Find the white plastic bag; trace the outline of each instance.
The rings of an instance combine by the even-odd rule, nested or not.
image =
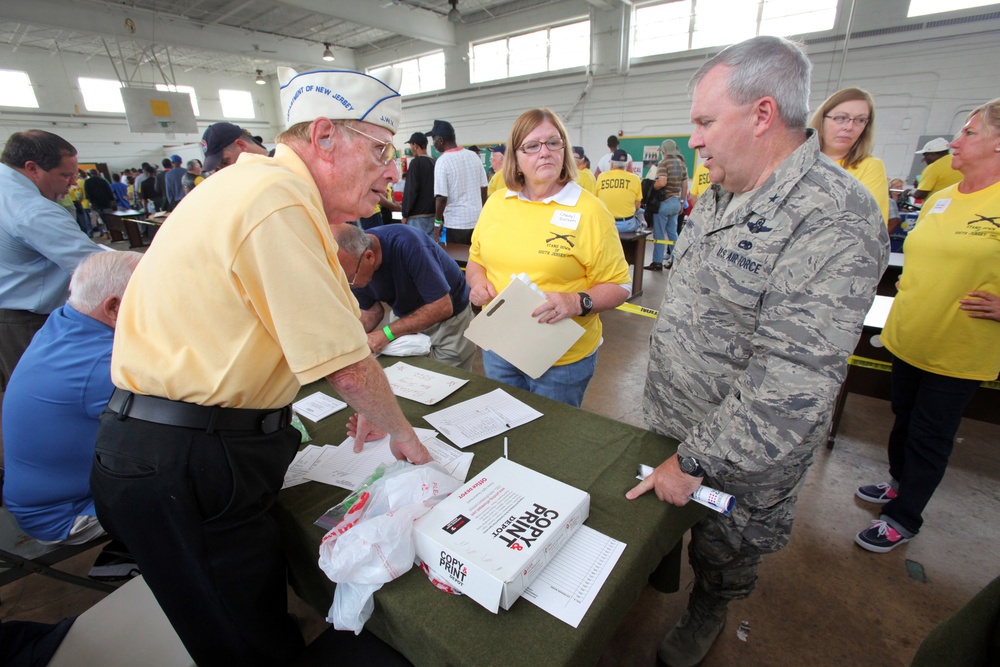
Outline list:
[[[373,478],[381,472],[381,476],[364,484],[346,500],[324,516],[337,515],[342,518],[323,538],[319,551],[319,566],[337,585],[328,620],[338,630],[352,630],[358,635],[374,609],[373,595],[383,584],[410,570],[415,559],[412,523],[441,499],[455,490],[461,484],[434,461],[419,467],[400,461],[377,471]]]
[[[430,337],[425,334],[419,333],[400,336],[388,344],[381,350],[381,354],[388,356],[398,357],[417,356],[425,356],[430,353],[431,345]]]

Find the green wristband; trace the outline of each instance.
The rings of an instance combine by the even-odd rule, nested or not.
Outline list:
[[[383,327],[383,332],[386,336],[387,338],[390,342],[396,339],[395,338],[395,337],[390,329],[389,325],[387,325]]]
[[[439,227],[443,226],[443,220],[435,219],[434,224]]]

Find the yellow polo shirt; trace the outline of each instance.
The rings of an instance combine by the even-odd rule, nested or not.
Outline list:
[[[486,269],[487,278],[498,293],[507,287],[513,274],[525,272],[543,291],[581,293],[596,284],[609,283],[629,287],[630,277],[618,233],[605,206],[573,181],[551,198],[540,202],[521,200],[518,192],[509,190],[488,200],[473,232],[470,259]],[[585,333],[554,365],[566,365],[587,357],[596,350],[601,340],[602,326],[598,314],[572,318],[585,329]]]
[[[614,218],[619,219],[633,217],[636,212],[636,204],[642,200],[641,182],[638,176],[620,169],[612,169],[599,175],[597,179],[597,196],[606,206]]]
[[[219,171],[185,196],[156,236],[127,286],[117,323],[111,377],[118,388],[197,404],[260,409],[288,405],[301,386],[366,358],[370,354],[358,307],[337,258],[337,246],[332,237],[319,191],[304,163],[289,147],[280,144],[273,158],[243,153],[235,165]]]

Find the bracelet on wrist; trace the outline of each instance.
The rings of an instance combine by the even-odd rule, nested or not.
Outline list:
[[[385,335],[390,342],[396,339],[390,328],[389,325],[385,325],[382,330]]]

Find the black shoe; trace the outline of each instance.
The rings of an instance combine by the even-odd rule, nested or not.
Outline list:
[[[646,270],[655,271],[663,271],[663,264],[659,262],[653,262],[643,268]]]

